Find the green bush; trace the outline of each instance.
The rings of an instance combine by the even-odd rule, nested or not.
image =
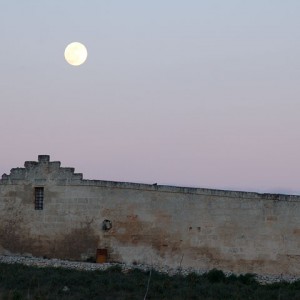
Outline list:
[[[224,273],[223,272],[223,271],[215,269],[210,270],[207,274],[206,272],[206,277],[210,283],[216,283],[225,281],[226,277]]]
[[[255,278],[255,274],[247,273],[248,274],[240,275],[238,277],[238,281],[239,281],[243,284],[249,285],[254,284],[258,284],[257,280]]]

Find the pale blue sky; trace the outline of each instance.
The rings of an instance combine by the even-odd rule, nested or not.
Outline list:
[[[52,160],[61,160],[63,166],[70,166],[83,173],[85,178],[152,183],[265,192],[300,193],[299,175],[300,171],[300,98],[300,1],[259,0],[245,1],[224,0],[214,1],[134,0],[120,1],[38,0],[32,1],[0,0],[0,28],[1,38],[0,73],[1,129],[0,134],[1,148],[0,173],[8,173],[11,167],[21,167],[25,160],[36,160],[38,154],[50,154]],[[63,55],[66,44],[78,40],[86,45],[89,55],[85,65],[73,67],[65,63]]]

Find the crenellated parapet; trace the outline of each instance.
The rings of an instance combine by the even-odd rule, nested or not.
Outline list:
[[[46,181],[44,182],[53,181],[57,181],[63,183],[77,183],[81,181],[84,176],[80,173],[76,173],[74,168],[65,167],[61,167],[61,161],[50,161],[50,155],[38,155],[38,161],[26,161],[24,164],[24,168],[12,168],[9,175],[3,174],[0,180],[0,184],[17,183],[21,181]]]

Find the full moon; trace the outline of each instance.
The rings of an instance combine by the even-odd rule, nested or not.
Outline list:
[[[64,55],[65,59],[69,64],[74,66],[78,66],[82,64],[86,61],[87,55],[87,51],[86,47],[82,44],[78,42],[72,42],[74,43],[70,43],[65,49]]]

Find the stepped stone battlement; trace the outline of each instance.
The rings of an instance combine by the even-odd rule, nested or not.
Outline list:
[[[77,182],[82,180],[83,175],[80,173],[76,173],[74,168],[65,167],[61,167],[61,161],[50,161],[50,155],[38,155],[38,161],[26,161],[24,164],[24,168],[12,168],[9,175],[5,174],[2,175],[2,179],[0,180],[0,184],[17,183],[18,181],[35,180],[50,180],[60,181],[64,180],[70,182]]]

